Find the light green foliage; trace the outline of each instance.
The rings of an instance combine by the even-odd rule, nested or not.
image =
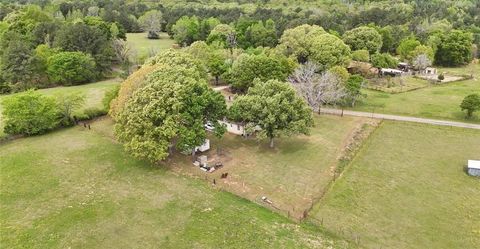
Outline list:
[[[316,25],[311,25],[305,24],[296,27],[292,29],[286,29],[280,39],[278,49],[288,56],[292,56],[296,57],[298,61],[302,63],[308,60],[312,52],[313,41],[317,39],[321,35],[326,34],[325,30],[321,27]]]
[[[112,100],[113,100],[118,97],[119,92],[120,88],[120,85],[117,85],[112,88],[106,91],[104,96],[102,100],[103,109],[106,111],[109,111],[110,109]]]
[[[435,58],[435,63],[440,65],[447,66],[454,66],[465,65],[471,62],[472,58],[472,48],[473,38],[471,33],[458,30],[456,30],[443,34],[439,35],[439,42],[436,53]]]
[[[415,38],[411,38],[412,37],[402,40],[398,47],[396,51],[398,55],[400,55],[401,60],[408,61],[412,60],[412,54],[416,47],[421,45],[421,43],[417,40]]]
[[[73,116],[74,112],[78,111],[84,104],[86,99],[86,95],[76,92],[69,93],[64,93],[56,95],[56,99],[57,107],[59,115],[59,124],[63,126],[67,126],[73,124],[74,121]]]
[[[480,95],[478,94],[471,94],[467,96],[466,96],[462,102],[460,106],[460,109],[461,107],[462,111],[466,111],[466,116],[467,118],[471,118],[474,112],[480,110]]]
[[[245,35],[250,47],[275,47],[277,40],[275,22],[270,19],[265,22],[261,21],[254,24],[247,28]]]
[[[427,57],[432,63],[434,60],[434,52],[432,48],[428,46],[423,45],[419,45],[413,50],[410,56],[410,63],[413,64],[413,62],[418,56],[423,54],[427,56]]]
[[[187,48],[187,52],[197,59],[201,61],[208,71],[215,79],[215,83],[218,84],[219,82],[219,77],[227,71],[229,67],[227,63],[227,60],[224,49],[216,49],[207,45],[204,41],[196,41],[191,45]]]
[[[258,55],[250,54],[243,54],[239,56],[237,60],[233,63],[230,76],[231,85],[236,89],[245,92],[253,83],[254,79],[258,78],[262,81],[266,81],[271,79],[275,79],[283,81],[287,78],[294,69],[294,64],[292,60],[282,55],[268,55],[264,53]]]
[[[158,10],[150,10],[146,12],[144,12],[146,13],[139,17],[138,21],[142,27],[144,31],[151,32],[157,32],[161,31],[162,17],[162,12]]]
[[[361,90],[365,83],[365,79],[362,76],[358,75],[351,75],[346,82],[344,87],[345,89],[346,94],[345,99],[345,104],[350,104],[353,108],[358,99],[364,96],[361,91]]]
[[[202,78],[206,78],[207,74],[205,66],[201,62],[201,61],[189,54],[185,52],[173,49],[169,49],[164,51],[163,51],[158,54],[154,57],[151,58],[144,64],[149,65],[171,65],[180,66],[185,68],[191,70],[192,73],[197,75],[197,77]]]
[[[370,60],[370,55],[368,51],[366,50],[357,50],[352,52],[352,58],[354,61],[369,62]]]
[[[221,23],[217,18],[211,17],[210,18],[204,19],[200,21],[199,32],[199,39],[202,40],[207,40],[208,37],[212,30],[217,26],[221,24]]]
[[[54,55],[48,58],[47,73],[51,81],[58,84],[67,85],[74,85],[88,82],[94,80],[96,77],[95,66],[95,62],[93,58],[89,55],[85,54],[81,52],[62,52]]]
[[[45,44],[40,44],[35,50],[35,56],[38,61],[36,62],[39,63],[39,70],[43,72],[46,72],[48,64],[48,58],[60,52],[61,51],[57,48],[52,48]]]
[[[186,16],[184,16],[178,20],[172,27],[173,37],[176,42],[182,46],[187,46],[191,44],[195,41],[199,39],[199,23],[200,25],[198,18],[195,16],[190,17]]]
[[[244,122],[252,127],[258,126],[262,129],[259,132],[259,137],[270,138],[270,147],[274,146],[274,139],[283,135],[304,134],[309,134],[309,128],[313,126],[313,119],[311,110],[301,97],[297,95],[295,89],[287,83],[276,80],[270,80],[266,82],[262,82],[257,79],[246,95],[237,97],[234,102],[230,110],[230,116],[233,120]]]
[[[19,134],[24,135],[35,135],[42,134],[56,127],[58,123],[58,114],[55,99],[51,97],[44,96],[37,92],[32,90],[6,98],[2,102],[2,119],[4,119],[4,132],[8,134],[15,135]]]
[[[30,5],[24,8],[23,8],[18,11],[7,16],[4,21],[9,24],[9,30],[17,32],[24,35],[32,34],[31,33],[37,25],[43,22],[50,22],[53,18],[49,14],[43,11],[39,6],[34,5]]]
[[[371,56],[371,61],[373,66],[379,68],[396,68],[398,64],[398,60],[394,57],[387,53],[378,53]]]
[[[370,27],[363,26],[347,31],[343,36],[343,41],[348,45],[349,45],[352,50],[365,50],[369,51],[369,53],[373,54],[379,52],[382,45],[382,36],[375,29]]]
[[[344,68],[346,67],[339,66],[335,66],[329,69],[328,68],[328,72],[333,73],[339,79],[341,84],[345,84],[349,78],[350,76],[349,72]]]
[[[330,68],[334,66],[346,66],[351,58],[350,48],[339,38],[333,35],[328,34],[324,34],[313,40],[309,57],[310,61],[317,63],[321,68],[326,69]]]
[[[207,41],[208,44],[215,44],[220,47],[227,48],[228,46],[227,37],[232,34],[236,34],[234,28],[229,25],[225,24],[220,24],[216,26],[215,26],[212,30],[208,36]]]

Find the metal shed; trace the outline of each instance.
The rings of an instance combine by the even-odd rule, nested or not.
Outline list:
[[[480,178],[480,160],[468,160],[468,174],[472,176],[479,176]]]

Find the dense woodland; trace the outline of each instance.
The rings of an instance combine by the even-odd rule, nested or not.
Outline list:
[[[261,137],[269,137],[273,147],[273,139],[283,133],[308,133],[312,118],[306,107],[319,111],[322,105],[354,106],[363,96],[361,89],[370,75],[368,71],[360,71],[350,74],[346,68],[351,61],[369,63],[377,68],[396,68],[399,62],[406,62],[416,70],[422,70],[431,65],[450,66],[467,65],[477,56],[480,39],[480,2],[439,0],[435,1],[284,1],[225,1],[188,2],[167,1],[43,1],[4,2],[0,6],[0,92],[5,93],[50,87],[82,84],[112,76],[114,70],[126,79],[110,111],[118,123],[117,135],[134,154],[139,153],[153,161],[164,159],[173,144],[182,150],[189,149],[202,142],[205,137],[204,122],[215,121],[225,116],[234,121],[262,127]],[[166,32],[177,42],[177,51],[169,50],[150,59],[135,60],[126,41],[126,33],[145,32],[149,39],[159,39],[159,32]],[[55,118],[59,115],[51,102],[30,91],[23,99],[6,105],[15,115],[24,103],[37,101],[40,107],[49,101],[52,112],[52,122],[45,121],[45,127],[39,130],[35,127],[27,128],[12,124],[6,126],[7,132],[13,134],[38,134],[62,124],[72,123],[70,110],[63,111],[63,121]],[[241,95],[227,112],[225,100],[208,88],[208,84],[230,84],[233,90]],[[289,103],[288,109],[282,105],[268,107],[277,119],[273,121],[263,115],[259,104],[270,96],[272,89],[283,94],[270,102]],[[169,108],[165,103],[177,103],[185,108],[179,115],[178,110],[172,110],[171,116],[163,116],[148,120],[155,110],[145,109],[145,105],[154,106],[153,102],[158,104],[157,109]],[[159,133],[147,135],[142,132],[156,126],[157,120],[172,120]],[[475,96],[463,107],[469,115],[480,106]],[[171,99],[173,88],[192,97],[188,103],[180,96]],[[71,95],[61,106],[70,106],[82,100]],[[141,69],[129,77],[132,68],[142,64]],[[184,128],[177,126],[178,120],[187,118]],[[164,90],[167,83],[178,86]],[[158,136],[165,136],[164,140],[158,144]],[[282,119],[282,115],[287,113],[288,120]],[[226,131],[218,129],[219,136]],[[113,92],[109,99],[116,98]]]

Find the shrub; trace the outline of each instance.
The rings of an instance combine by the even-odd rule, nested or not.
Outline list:
[[[381,53],[383,54],[378,53],[373,55],[372,54],[371,61],[373,66],[379,68],[393,68],[397,67],[398,63],[397,59],[389,54],[387,53]]]
[[[369,62],[370,58],[369,52],[366,50],[357,50],[353,52],[352,53],[352,59],[356,61],[365,62]]]
[[[441,75],[438,75],[438,80],[442,81],[442,80],[446,79],[445,78],[443,74],[439,74]]]
[[[107,111],[96,107],[90,107],[92,108],[88,108],[83,111],[83,114],[81,114],[76,118],[79,120],[88,120],[108,114],[107,113]]]
[[[480,110],[480,95],[478,94],[471,94],[467,96],[466,96],[462,102],[460,106],[460,108],[463,110],[461,111],[466,111],[466,118],[471,118],[474,112]]]
[[[116,85],[115,87],[107,91],[104,96],[102,100],[102,103],[104,110],[108,112],[109,109],[110,111],[110,104],[114,98],[115,99],[117,97],[120,89],[120,85]]]
[[[96,75],[95,70],[95,62],[93,58],[89,55],[85,54],[81,52],[62,52],[49,57],[48,60],[47,73],[50,80],[54,83],[64,85],[75,85],[89,82],[95,79]]]
[[[3,102],[3,115],[5,127],[3,132],[13,135],[35,135],[42,134],[58,126],[58,111],[54,97],[48,97],[29,89],[29,91],[7,98]]]

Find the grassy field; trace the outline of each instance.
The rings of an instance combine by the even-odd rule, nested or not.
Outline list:
[[[135,160],[125,154],[121,145],[114,142],[111,136],[112,125],[111,120],[106,119],[92,123],[92,131],[78,126],[39,136],[13,140],[0,146],[0,244],[2,248],[328,248],[348,248],[350,245],[312,225],[298,225],[278,214],[246,200],[216,189],[203,181],[177,175],[170,171]]]
[[[463,68],[438,69],[442,72],[446,71],[455,74],[473,74],[475,78],[470,80],[449,83],[441,85],[424,88],[408,92],[393,94],[370,90],[365,90],[367,97],[353,109],[361,111],[384,113],[411,116],[432,118],[464,121],[465,113],[461,111],[459,106],[465,96],[472,93],[480,93],[480,64],[473,64]],[[467,122],[480,122],[480,114],[477,113],[475,117]]]
[[[86,98],[84,109],[89,108],[103,108],[102,104],[102,100],[106,91],[112,88],[120,83],[120,79],[112,79],[99,82],[81,85],[77,86],[65,87],[58,87],[38,90],[42,93],[46,95],[53,96],[57,94],[67,94],[75,92],[85,94]],[[1,103],[4,98],[15,95],[16,94],[10,95],[0,95],[0,137],[4,136],[3,129],[1,113]]]
[[[318,223],[323,220],[324,226],[332,232],[352,238],[359,238],[361,246],[369,248],[480,248],[480,180],[466,174],[465,170],[467,159],[480,159],[480,131],[455,128],[439,127],[408,123],[384,122],[370,137],[340,179],[336,181],[332,188],[321,202],[317,204],[311,213]]]
[[[245,139],[240,136],[228,134],[220,141],[212,137],[211,147],[213,146],[208,155],[212,162],[220,161],[224,164],[223,168],[213,173],[206,173],[191,164],[189,156],[187,161],[180,165],[176,165],[175,169],[179,168],[184,172],[201,177],[207,177],[211,182],[215,178],[218,185],[236,194],[256,202],[262,203],[261,197],[266,196],[273,201],[273,209],[278,208],[287,216],[289,211],[291,217],[298,219],[302,216],[304,211],[309,209],[314,201],[322,196],[327,186],[332,180],[334,172],[340,158],[344,153],[344,149],[350,142],[355,131],[361,130],[367,119],[351,117],[323,116],[315,116],[315,126],[312,130],[310,136],[297,136],[277,139],[276,149],[270,149],[267,142],[254,139]],[[228,179],[220,180],[221,173],[229,173]],[[216,148],[220,148],[222,153],[218,153]]]
[[[148,56],[149,53],[155,53],[161,50],[171,48],[175,42],[169,37],[167,33],[160,33],[160,39],[148,39],[146,33],[127,33],[127,41],[132,47],[135,51],[137,56],[140,58]]]
[[[411,76],[404,76],[406,77],[388,78],[376,78],[371,80],[367,86],[368,89],[370,89],[388,93],[397,93],[406,92],[430,86],[431,83],[429,81]]]

